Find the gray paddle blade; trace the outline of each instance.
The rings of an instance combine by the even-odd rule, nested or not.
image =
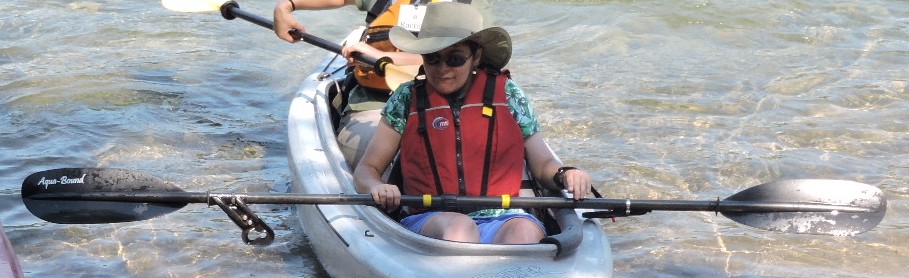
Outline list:
[[[871,230],[881,222],[886,212],[887,203],[883,193],[880,189],[866,184],[850,181],[801,179],[802,180],[786,180],[764,184],[744,190],[725,199],[731,201],[795,202],[823,205],[840,205],[867,209],[869,212],[761,212],[757,213],[739,212],[722,212],[723,215],[739,223],[768,230],[793,233],[843,236],[852,236]]]
[[[146,220],[175,211],[183,207],[187,203],[148,203],[105,201],[82,201],[78,199],[80,194],[96,192],[118,192],[128,196],[132,192],[182,192],[181,189],[153,176],[122,169],[88,168],[62,168],[34,173],[23,181],[21,194],[26,208],[34,215],[48,222],[64,224],[84,224],[124,222]]]

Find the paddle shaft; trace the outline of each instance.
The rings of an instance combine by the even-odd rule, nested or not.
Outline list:
[[[887,202],[882,191],[872,186],[851,181],[833,180],[802,179],[770,182],[748,188],[721,200],[648,200],[626,199],[586,199],[579,201],[558,197],[485,197],[446,195],[436,196],[402,196],[401,204],[414,207],[432,207],[438,210],[455,211],[500,207],[534,208],[593,209],[581,213],[584,218],[605,218],[640,215],[656,210],[673,211],[708,211],[720,214],[734,221],[753,227],[782,232],[844,236],[860,234],[876,227],[886,214]],[[154,176],[123,169],[89,168],[61,168],[34,173],[24,180],[21,192],[23,202],[32,214],[50,222],[68,224],[112,223],[145,220],[176,211],[190,203],[203,203],[220,207],[243,231],[244,241],[253,244],[267,243],[273,236],[268,226],[245,204],[376,205],[371,195],[357,194],[247,193],[186,192],[174,185]],[[264,238],[249,238],[253,231],[269,234]]]
[[[852,206],[795,202],[740,201],[650,200],[624,199],[587,199],[580,201],[555,197],[484,197],[444,195],[427,197],[420,196],[402,196],[401,204],[406,206],[451,208],[464,207],[504,207],[527,208],[566,208],[599,209],[628,212],[641,210],[734,212],[762,213],[767,212],[828,212],[863,213],[872,212],[870,208]],[[339,194],[253,193],[241,194],[190,192],[134,192],[90,192],[68,193],[43,193],[30,196],[32,200],[60,200],[105,201],[151,203],[211,203],[211,198],[230,199],[238,198],[249,204],[318,204],[341,205],[376,205],[371,195],[365,194]]]
[[[222,15],[225,19],[232,20],[236,18],[240,18],[255,24],[269,29],[274,31],[274,25],[273,21],[264,18],[240,9],[238,4],[232,1],[228,1],[221,6],[221,11]],[[340,54],[342,50],[342,46],[309,34],[296,29],[292,29],[289,34],[295,39],[300,40],[318,47],[335,53]],[[362,55],[356,55],[354,57],[357,61],[372,65],[379,66],[378,60],[373,58]]]

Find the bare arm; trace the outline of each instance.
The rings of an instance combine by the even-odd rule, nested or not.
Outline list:
[[[383,117],[372,140],[354,172],[354,180],[358,193],[370,193],[376,202],[382,207],[390,211],[398,207],[400,203],[401,193],[396,185],[386,184],[382,179],[382,175],[391,163],[398,151],[400,146],[401,135],[395,130],[387,120]]]
[[[555,156],[552,151],[543,139],[539,132],[525,138],[525,152],[531,172],[538,181],[546,188],[553,190],[560,190],[561,188],[556,185],[552,179],[557,172],[559,168],[565,166]],[[563,182],[567,190],[573,194],[575,199],[583,199],[587,194],[591,192],[591,179],[588,173],[582,170],[574,169],[565,172]]]
[[[294,10],[315,10],[332,9],[342,7],[346,5],[354,5],[357,0],[279,0],[275,7],[273,15],[274,25],[274,31],[279,38],[289,42],[296,42],[289,34],[289,30],[294,29],[304,32],[306,31],[303,25],[298,22],[291,14]]]

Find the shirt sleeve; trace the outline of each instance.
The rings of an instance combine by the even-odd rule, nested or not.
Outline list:
[[[389,98],[384,109],[383,109],[381,113],[392,126],[396,130],[400,133],[403,134],[404,129],[409,111],[410,107],[411,95],[413,94],[410,93],[413,83],[412,81],[401,84],[393,93]]]
[[[356,0],[355,4],[358,9],[362,11],[367,11],[371,9],[373,5],[378,1],[376,0]]]
[[[538,132],[541,128],[537,120],[537,117],[530,102],[521,88],[512,80],[508,79],[506,83],[506,98],[509,107],[513,115],[521,129],[523,137],[528,137]]]

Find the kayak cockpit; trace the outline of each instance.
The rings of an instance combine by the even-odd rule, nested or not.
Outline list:
[[[582,219],[578,211],[571,209],[543,209],[551,213],[551,221],[558,231],[537,244],[515,245],[485,244],[454,242],[427,237],[410,231],[376,207],[360,205],[297,205],[296,210],[309,241],[324,267],[332,276],[413,277],[463,276],[474,277],[509,275],[562,277],[569,276],[592,277],[612,277],[612,261],[609,243],[597,220]],[[288,121],[288,157],[293,179],[291,190],[296,193],[327,194],[356,194],[351,171],[345,160],[335,138],[336,120],[330,99],[341,90],[345,74],[346,60],[331,55],[318,66],[316,72],[307,77],[291,103]]]

